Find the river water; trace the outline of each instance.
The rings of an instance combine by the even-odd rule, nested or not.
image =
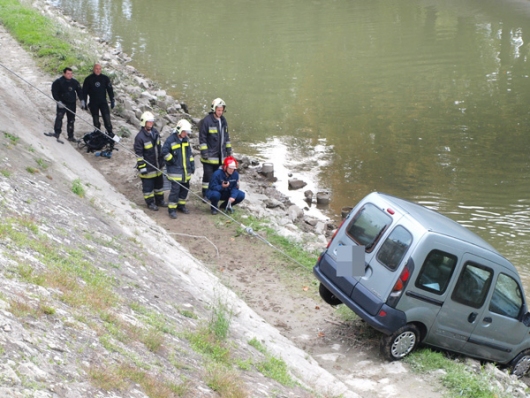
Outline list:
[[[221,97],[228,103],[226,114],[236,152],[252,154],[275,164],[279,189],[287,190],[287,172],[310,183],[307,188],[331,192],[332,203],[322,212],[335,219],[343,206],[351,206],[368,193],[377,190],[413,200],[444,213],[478,233],[518,266],[529,283],[530,235],[530,195],[529,128],[530,80],[529,75],[530,5],[527,1],[494,0],[401,0],[335,0],[203,1],[157,0],[53,0],[55,4],[133,57],[132,64],[188,105],[192,114],[199,116],[207,110],[213,98]]]

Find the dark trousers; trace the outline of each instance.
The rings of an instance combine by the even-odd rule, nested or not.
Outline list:
[[[164,201],[163,180],[163,176],[161,175],[156,177],[150,178],[141,178],[142,182],[142,189],[145,201],[148,205],[153,202],[156,202],[156,204],[162,203]]]
[[[219,165],[217,165],[206,163],[202,163],[203,167],[202,191],[204,197],[206,192],[208,188],[211,177],[216,170],[219,169]]]
[[[171,190],[168,199],[168,210],[170,213],[176,210],[177,207],[182,207],[186,205],[186,201],[190,185],[190,182],[182,182],[178,183],[171,180]]]
[[[56,117],[54,125],[54,131],[57,138],[61,134],[62,128],[62,124],[65,112],[67,116],[67,133],[69,138],[74,138],[74,129],[76,106],[76,102],[73,103],[63,103],[67,108],[73,112],[68,112],[65,108],[61,108],[57,105],[56,112]]]
[[[102,117],[105,128],[110,137],[114,136],[112,129],[112,126],[110,118],[110,110],[107,102],[99,103],[93,103],[91,102],[89,106],[90,112],[92,116],[93,120],[93,125],[100,130],[101,124],[99,120],[99,116],[100,112]]]
[[[223,206],[224,208],[226,203],[231,196],[231,192],[229,191],[217,192],[219,191],[207,190],[207,197],[210,201],[212,206],[219,208],[218,204],[219,200],[223,200]],[[235,205],[243,201],[245,197],[245,193],[243,191],[237,190],[237,193],[235,197],[235,201],[231,205]]]

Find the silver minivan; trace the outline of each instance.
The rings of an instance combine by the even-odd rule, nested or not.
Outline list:
[[[372,193],[359,202],[344,220],[325,250],[320,256],[314,268],[314,273],[320,282],[320,296],[331,305],[345,304],[371,326],[383,333],[380,352],[390,360],[401,359],[422,343],[474,357],[512,366],[513,373],[520,377],[530,369],[530,316],[520,278],[514,266],[485,241],[469,230],[439,213],[408,201],[380,193]],[[365,256],[364,275],[352,276],[338,272],[340,246],[364,246]]]

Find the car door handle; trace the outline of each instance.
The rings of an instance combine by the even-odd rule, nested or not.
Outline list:
[[[471,313],[470,313],[468,317],[468,321],[469,323],[473,323],[475,321],[478,314],[477,312],[473,312]]]
[[[484,323],[492,323],[492,318],[490,317],[485,317],[483,320]]]

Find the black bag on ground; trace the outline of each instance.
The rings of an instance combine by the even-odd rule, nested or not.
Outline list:
[[[108,137],[103,133],[97,130],[93,130],[95,131],[85,134],[83,137],[84,146],[87,148],[87,152],[99,151],[106,147],[106,146],[112,142],[112,139]]]

